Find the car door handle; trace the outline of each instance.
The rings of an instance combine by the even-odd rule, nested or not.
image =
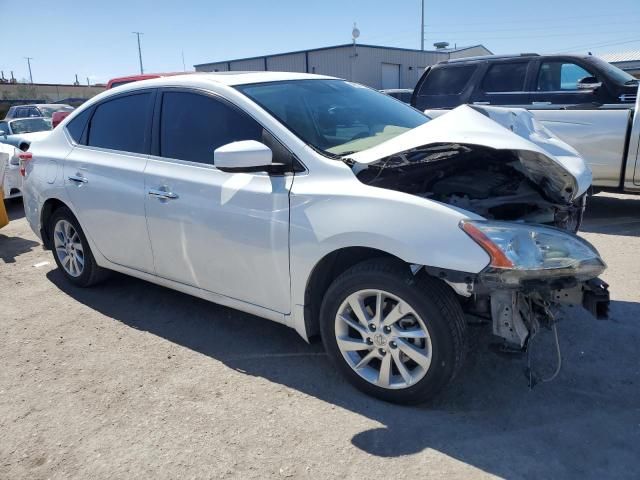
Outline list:
[[[548,101],[534,101],[533,100],[532,105],[552,105],[552,102]]]
[[[88,183],[88,179],[87,179],[84,177],[76,175],[72,175],[67,178],[71,181],[79,183]]]
[[[175,199],[179,198],[178,194],[169,191],[156,189],[150,189],[148,192],[149,195],[160,199]]]
[[[486,101],[476,101],[472,103],[475,105],[490,105],[490,102]]]

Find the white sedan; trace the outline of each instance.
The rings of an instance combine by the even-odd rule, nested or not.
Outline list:
[[[389,401],[407,403],[422,402],[440,391],[463,366],[466,333],[465,312],[486,318],[505,349],[522,351],[541,324],[554,325],[556,306],[563,302],[584,304],[595,313],[604,313],[609,298],[605,286],[595,278],[606,268],[596,249],[573,233],[580,224],[591,173],[574,150],[553,137],[524,111],[513,111],[497,122],[466,105],[434,120],[399,101],[358,84],[324,76],[272,72],[177,75],[138,82],[107,91],[84,104],[23,157],[26,217],[69,282],[85,287],[96,283],[111,269],[288,325],[307,340],[319,334],[331,359],[353,384],[370,394]]]

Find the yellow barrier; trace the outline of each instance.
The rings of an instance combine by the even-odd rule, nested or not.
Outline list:
[[[4,193],[2,188],[0,186],[0,228],[1,228],[5,226],[9,223],[9,219],[7,213],[4,202]]]

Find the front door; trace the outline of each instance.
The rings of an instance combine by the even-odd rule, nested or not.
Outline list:
[[[88,126],[88,132],[67,157],[64,164],[64,176],[65,186],[83,229],[87,236],[92,239],[100,253],[111,262],[148,273],[153,273],[153,258],[146,226],[144,207],[144,169],[147,162],[154,92],[147,92],[118,96],[97,105]]]
[[[598,101],[597,91],[593,89],[579,89],[579,81],[585,78],[595,76],[592,72],[587,71],[584,67],[568,60],[553,60],[551,61],[542,61],[539,66],[534,85],[534,89],[531,93],[531,102],[533,107],[548,105],[569,105],[594,103]]]
[[[150,159],[145,172],[146,206],[148,229],[152,244],[157,275],[175,281],[283,313],[289,313],[289,194],[293,176],[271,176],[266,173],[231,173],[218,170],[213,164],[214,150],[222,145],[239,140],[262,140],[263,130],[259,124],[233,106],[218,98],[201,93],[167,90],[161,94],[161,117],[157,125],[158,139],[157,155]]]

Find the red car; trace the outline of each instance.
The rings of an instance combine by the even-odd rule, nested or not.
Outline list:
[[[114,88],[125,84],[143,80],[165,77],[167,76],[180,75],[187,73],[188,72],[170,72],[168,73],[157,73],[143,74],[121,77],[111,79],[107,84],[106,89]]]
[[[62,123],[60,122],[74,110],[72,109],[70,110],[63,110],[54,112],[51,117],[52,128],[55,128],[58,124]]]

